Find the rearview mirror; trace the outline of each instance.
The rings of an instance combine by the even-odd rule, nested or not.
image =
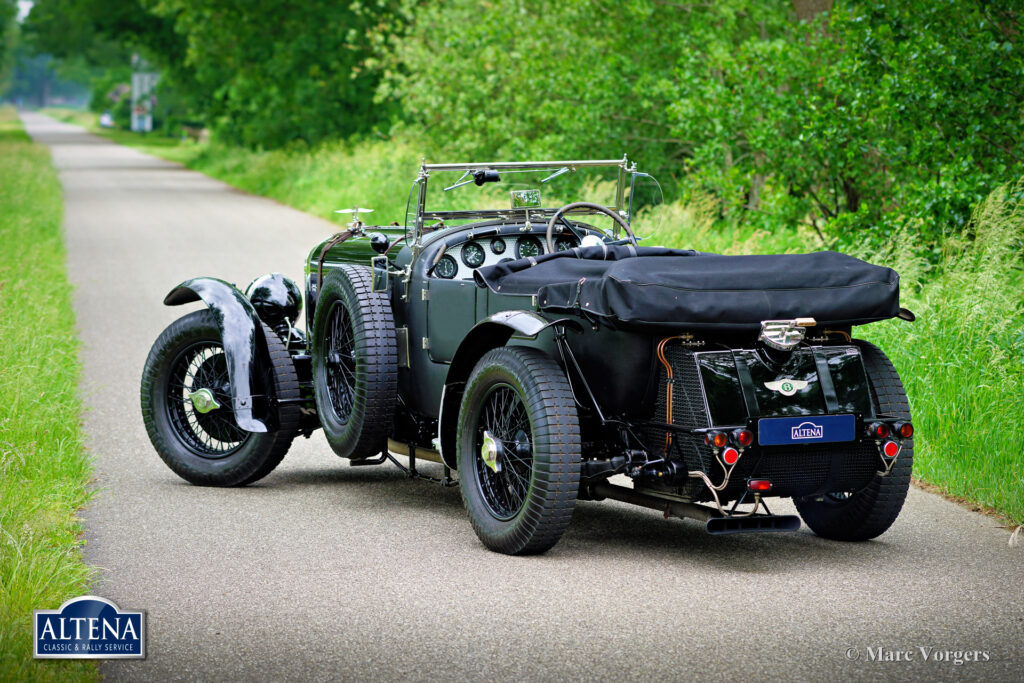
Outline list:
[[[390,279],[388,273],[389,260],[387,256],[383,255],[371,258],[372,276],[371,292],[388,292],[390,288]]]
[[[524,190],[516,190],[511,192],[511,206],[513,209],[522,208],[536,208],[541,206],[541,194],[539,189],[528,189]]]

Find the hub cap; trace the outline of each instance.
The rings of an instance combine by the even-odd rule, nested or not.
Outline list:
[[[501,445],[488,430],[483,431],[483,444],[481,448],[481,456],[484,462],[490,469],[496,473],[500,471],[500,465],[499,458]]]
[[[231,404],[230,386],[225,354],[219,343],[203,341],[189,346],[178,355],[172,364],[167,391],[166,408],[170,424],[177,439],[190,450],[201,457],[212,459],[222,458],[238,450],[248,437],[248,433],[237,426]]]
[[[205,387],[190,393],[188,396],[192,403],[193,408],[198,412],[203,414],[208,413],[221,407],[220,403],[217,402],[212,391]]]
[[[507,520],[519,514],[526,500],[532,478],[533,460],[530,423],[526,408],[515,389],[507,384],[497,384],[483,399],[476,426],[476,447],[480,456],[476,464],[476,472],[482,498],[490,513],[498,519]]]

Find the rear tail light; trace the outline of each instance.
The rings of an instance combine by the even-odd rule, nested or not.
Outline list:
[[[898,435],[903,438],[911,438],[914,433],[914,429],[912,423],[906,422],[908,423],[897,423],[895,426],[895,430]]]
[[[899,453],[900,447],[896,442],[892,441],[887,441],[883,447],[883,455],[887,458],[894,458]]]
[[[747,482],[748,490],[755,492],[767,492],[771,490],[772,486],[770,480],[764,479],[752,479]]]
[[[738,451],[735,448],[729,447],[722,450],[722,458],[724,462],[728,465],[733,465],[738,461],[739,455]]]
[[[711,445],[717,448],[722,448],[726,446],[728,440],[727,435],[723,432],[711,432],[705,436],[707,444]]]
[[[878,439],[886,439],[890,434],[890,429],[888,425],[880,422],[870,424],[870,429],[872,436]]]
[[[753,441],[753,433],[749,430],[744,429],[740,430],[736,430],[733,434],[735,442],[742,447],[746,447],[751,445]]]

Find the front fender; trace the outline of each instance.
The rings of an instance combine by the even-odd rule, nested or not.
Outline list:
[[[263,422],[253,417],[253,379],[258,347],[262,342],[262,330],[256,310],[248,299],[235,286],[222,280],[208,277],[200,277],[185,281],[170,291],[164,299],[163,304],[171,306],[180,305],[201,300],[216,313],[227,364],[232,397],[233,410],[236,422],[241,429],[251,432],[268,432],[267,427]]]

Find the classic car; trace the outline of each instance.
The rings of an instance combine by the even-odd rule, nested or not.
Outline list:
[[[898,516],[910,485],[914,433],[908,402],[896,370],[880,348],[852,336],[856,326],[913,314],[899,306],[898,273],[840,253],[730,256],[642,245],[632,229],[639,207],[637,184],[651,179],[625,158],[620,160],[423,164],[411,187],[404,222],[368,225],[369,209],[353,208],[347,228],[313,247],[305,263],[305,289],[276,273],[257,278],[243,291],[215,277],[195,277],[170,290],[164,304],[206,303],[170,325],[157,339],[142,371],[141,402],[145,426],[157,452],[174,472],[195,485],[241,486],[265,477],[281,461],[294,438],[321,428],[331,449],[355,466],[395,464],[411,476],[459,486],[471,525],[486,548],[509,554],[540,553],[552,547],[567,529],[577,500],[614,499],[700,522],[712,534],[795,531],[802,520],[819,536],[853,542],[884,533]],[[544,200],[562,192],[578,198],[603,185],[579,181],[585,173],[597,173],[614,191],[603,201]],[[767,505],[777,498],[792,498],[799,516],[773,513]],[[425,460],[442,465],[428,477],[419,463]]]

